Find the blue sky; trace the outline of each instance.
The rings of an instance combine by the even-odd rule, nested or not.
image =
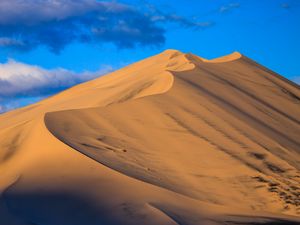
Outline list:
[[[138,0],[108,1],[86,0],[77,1],[65,0],[1,0],[0,5],[0,108],[2,112],[34,102],[78,83],[83,82],[170,48],[186,52],[191,52],[206,58],[212,58],[238,51],[290,79],[299,81],[300,73],[300,0],[175,0],[171,1],[163,0]]]

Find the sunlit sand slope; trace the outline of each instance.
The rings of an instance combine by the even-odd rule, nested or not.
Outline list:
[[[0,116],[0,169],[3,173],[0,183],[0,225],[39,225],[154,224],[171,225],[222,224],[300,224],[300,90],[297,85],[270,71],[238,53],[212,60],[207,60],[191,54],[184,54],[174,50],[169,50],[162,53],[100,78],[74,87],[55,96],[28,107],[10,112]]]

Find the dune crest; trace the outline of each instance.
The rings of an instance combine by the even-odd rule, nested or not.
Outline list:
[[[298,224],[300,212],[300,155],[300,108],[300,88],[238,53],[211,60],[173,50],[166,50],[160,54],[133,64],[110,74],[74,87],[33,105],[4,114],[0,116],[0,171],[5,171],[4,181],[0,183],[0,218],[4,218],[4,224],[21,225],[37,224],[42,225],[105,224],[109,225],[126,224],[196,225],[201,224]]]
[[[208,63],[224,63],[234,61],[242,58],[244,56],[241,53],[237,52],[233,52],[233,53],[220,57],[212,59],[207,59],[197,56],[194,55],[194,57],[196,57],[202,61]]]

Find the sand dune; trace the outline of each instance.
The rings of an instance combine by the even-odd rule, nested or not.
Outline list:
[[[92,81],[76,86],[57,95],[30,106],[0,115],[0,225],[87,225],[143,224],[147,225],[250,224],[300,224],[300,90],[298,86],[238,53],[211,60],[207,60],[192,54],[185,54],[175,50],[169,50]]]

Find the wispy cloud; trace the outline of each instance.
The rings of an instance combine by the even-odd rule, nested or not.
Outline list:
[[[30,65],[15,61],[11,59],[6,63],[0,64],[0,112],[6,111],[17,106],[17,102],[19,98],[38,98],[56,93],[72,86],[92,79],[109,72],[112,71],[112,67],[108,66],[104,66],[99,70],[94,72],[86,71],[81,73],[77,73],[72,71],[61,68],[59,68],[48,70],[38,66]]]
[[[0,105],[0,113],[3,113],[10,110],[10,107],[7,105]],[[0,101],[1,103],[1,98]]]
[[[165,41],[165,30],[161,23],[171,22],[179,24],[186,27],[205,27],[209,25],[208,23],[201,23],[193,21],[175,14],[166,14],[162,12],[150,12],[146,7],[142,8],[135,8],[134,6],[113,1],[83,0],[79,1],[67,0],[0,0],[0,47],[12,48],[22,50],[29,50],[41,45],[47,46],[53,52],[58,53],[67,45],[73,42],[96,43],[112,43],[121,48],[132,48],[139,45],[144,46],[154,46],[163,44]]]
[[[15,39],[5,37],[1,37],[0,40],[0,46],[24,46],[24,43],[21,41],[19,41]]]
[[[209,21],[205,22],[201,22],[190,20],[186,18],[176,14],[156,14],[158,15],[153,15],[151,18],[152,21],[161,22],[167,22],[176,23],[184,27],[189,28],[201,29],[213,26],[214,24],[214,22]]]
[[[165,12],[161,9],[150,3],[146,1],[142,1],[144,2],[144,6],[147,10],[148,16],[150,17],[151,21],[161,23],[174,23],[186,28],[193,28],[197,29],[206,28],[214,25],[215,24],[211,21],[199,21],[193,18],[194,17],[190,18],[182,16],[175,12],[169,13],[171,12]]]
[[[292,81],[300,85],[300,76],[295,76],[291,78]]]
[[[240,7],[240,3],[229,3],[229,4],[221,6],[219,10],[220,13],[223,13],[228,12],[232,10]]]
[[[289,9],[290,8],[290,4],[288,3],[283,3],[282,2],[281,7],[285,9]]]

